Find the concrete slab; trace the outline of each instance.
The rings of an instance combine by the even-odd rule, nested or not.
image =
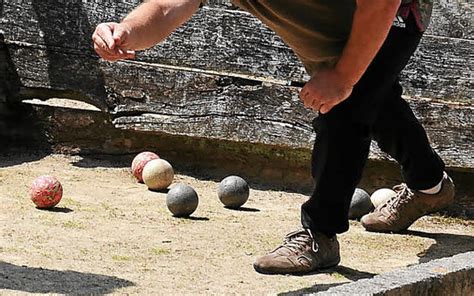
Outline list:
[[[474,251],[471,251],[450,257],[434,260],[427,263],[412,266],[395,271],[379,275],[369,279],[365,279],[331,288],[326,291],[317,293],[310,295],[388,295],[392,296],[399,295],[414,295],[418,296],[423,295],[474,295]]]

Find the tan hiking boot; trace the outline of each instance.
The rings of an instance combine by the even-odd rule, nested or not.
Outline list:
[[[397,185],[393,189],[397,194],[386,202],[378,207],[373,212],[366,215],[361,218],[361,222],[364,228],[369,231],[380,232],[399,232],[405,230],[414,222],[419,218],[429,213],[435,212],[449,205],[454,201],[455,189],[453,182],[445,172],[443,178],[442,187],[439,193],[435,194],[427,194],[409,189],[406,184]]]
[[[336,266],[340,262],[339,245],[336,236],[329,238],[321,233],[313,233],[307,229],[302,229],[288,234],[285,238],[283,244],[270,253],[262,257],[258,258],[254,264],[254,268],[258,272],[266,274],[284,274],[307,273],[320,269]]]

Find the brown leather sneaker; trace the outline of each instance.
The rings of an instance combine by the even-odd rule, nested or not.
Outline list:
[[[339,245],[336,236],[329,238],[321,233],[313,233],[307,229],[302,229],[288,234],[285,238],[283,244],[270,253],[257,259],[254,265],[255,270],[260,273],[269,274],[293,274],[308,273],[320,269],[336,266],[340,262]]]
[[[406,184],[397,185],[393,189],[397,194],[385,203],[376,208],[373,212],[366,215],[361,218],[361,222],[364,228],[369,231],[380,232],[399,232],[405,230],[414,222],[419,218],[429,213],[435,212],[449,205],[454,201],[455,187],[450,177],[445,172],[443,178],[442,187],[439,193],[435,194],[427,194],[409,189]]]

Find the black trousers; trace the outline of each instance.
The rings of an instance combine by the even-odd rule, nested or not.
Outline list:
[[[421,190],[433,187],[442,179],[444,163],[431,147],[424,129],[414,115],[406,101],[401,98],[402,88],[399,82],[399,75],[416,49],[422,35],[417,28],[412,18],[406,22],[406,28],[392,27],[384,44],[361,79],[355,86],[351,96],[326,114],[322,114],[314,120],[313,125],[317,133],[312,156],[312,172],[315,183],[315,189],[311,197],[301,208],[301,220],[304,227],[330,235],[347,231],[349,227],[348,220],[348,212],[352,194],[360,180],[369,152],[371,140],[375,140],[382,151],[388,153],[401,165],[403,178],[411,189]]]

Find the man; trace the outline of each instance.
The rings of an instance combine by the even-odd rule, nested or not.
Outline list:
[[[348,211],[352,194],[359,181],[368,156],[371,139],[375,140],[381,149],[389,154],[400,163],[406,183],[395,187],[397,195],[360,220],[367,231],[398,232],[406,229],[419,217],[449,205],[454,200],[454,185],[444,171],[444,163],[431,148],[424,130],[402,97],[402,89],[399,83],[399,74],[415,50],[428,23],[433,1],[425,0],[337,0],[281,0],[270,1],[243,0],[232,2],[254,15],[276,32],[294,51],[304,64],[311,78],[301,90],[300,97],[305,106],[320,113],[313,123],[317,135],[313,150],[312,171],[315,182],[315,189],[311,197],[301,208],[301,221],[303,228],[287,235],[283,244],[272,252],[256,260],[254,268],[261,273],[305,273],[338,265],[340,258],[336,234],[348,231]],[[161,41],[180,25],[190,18],[203,2],[198,0],[149,0],[134,10],[120,23],[99,24],[93,36],[95,49],[100,56],[111,61],[134,57],[134,51],[148,48]]]

